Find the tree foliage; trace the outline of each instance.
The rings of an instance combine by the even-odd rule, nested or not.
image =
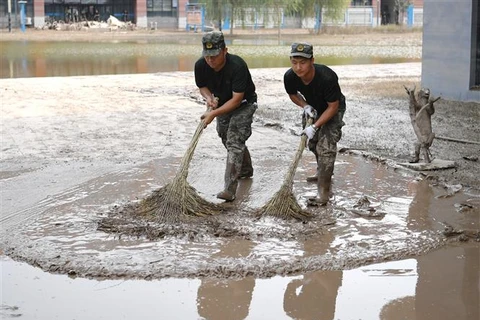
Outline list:
[[[395,0],[394,8],[400,12],[405,12],[408,7],[408,6],[412,4],[411,2],[413,1],[409,0]]]
[[[316,12],[321,9],[326,9],[327,14],[331,17],[335,18],[342,14],[350,2],[350,0],[292,0],[287,2],[289,3],[287,8],[288,12],[297,13],[303,18],[312,17],[312,13]]]
[[[398,16],[403,15],[404,15],[407,10],[408,6],[412,4],[410,0],[395,0],[394,7],[394,11],[397,13],[396,20],[397,25],[398,23],[401,24],[403,19],[399,19],[400,17]]]
[[[216,27],[221,29],[223,20],[228,17],[230,20],[231,25],[240,25],[244,26],[247,21],[251,21],[261,16],[262,21],[273,21],[273,24],[280,28],[281,20],[282,15],[293,15],[301,19],[310,18],[320,18],[319,13],[325,12],[326,15],[333,19],[340,17],[348,6],[351,0],[206,0],[201,2],[206,4],[206,8],[207,20],[214,23]],[[403,2],[409,0],[399,0]],[[234,29],[230,28],[231,33]]]

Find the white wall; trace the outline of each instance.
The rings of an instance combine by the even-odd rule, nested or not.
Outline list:
[[[472,33],[472,0],[424,0],[424,7],[422,69],[422,86],[429,88],[434,96],[440,96],[448,100],[469,101],[480,101],[480,91],[470,90],[471,67]]]

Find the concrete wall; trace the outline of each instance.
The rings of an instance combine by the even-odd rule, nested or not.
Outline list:
[[[440,96],[448,100],[469,101],[480,101],[480,90],[470,90],[470,81],[473,70],[471,66],[472,48],[472,0],[424,0],[423,44],[422,61],[422,86],[429,88],[434,96]]]
[[[33,13],[33,27],[42,27],[45,23],[45,7],[44,0],[37,0],[34,2]]]
[[[142,28],[147,28],[147,23],[148,25],[147,19],[146,4],[146,0],[137,0],[135,4],[135,9],[136,23],[137,27]]]

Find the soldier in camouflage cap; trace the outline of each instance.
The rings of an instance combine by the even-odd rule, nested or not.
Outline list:
[[[324,65],[314,63],[313,46],[308,43],[292,43],[290,54],[291,67],[284,75],[284,83],[285,89],[292,102],[303,109],[303,119],[304,126],[308,117],[313,118],[314,123],[302,132],[308,136],[308,147],[315,155],[317,162],[317,174],[313,177],[308,177],[307,181],[317,181],[318,197],[310,201],[316,204],[325,205],[330,199],[332,178],[337,150],[337,144],[342,135],[343,117],[346,107],[345,98],[341,90],[336,72]]]
[[[196,84],[210,111],[206,111],[201,117],[207,126],[216,118],[216,126],[217,132],[223,144],[227,150],[226,166],[224,179],[225,183],[224,190],[217,194],[217,198],[232,202],[235,198],[239,179],[253,177],[253,169],[250,155],[246,142],[252,133],[251,126],[253,119],[253,115],[257,108],[257,100],[256,89],[247,65],[241,57],[228,53],[223,34],[217,30],[204,34],[202,40],[203,48],[202,57],[195,64],[194,72]]]
[[[203,36],[202,40],[203,48],[203,55],[204,57],[209,56],[216,56],[220,53],[222,49],[226,48],[223,33],[218,31],[214,31],[207,33]]]

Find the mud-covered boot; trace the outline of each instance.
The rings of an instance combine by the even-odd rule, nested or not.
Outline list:
[[[224,190],[217,194],[216,198],[224,200],[228,202],[234,201],[236,197],[236,191],[238,184],[238,180],[234,180],[236,181],[231,181],[227,183]]]
[[[325,206],[328,202],[329,201],[332,194],[331,189],[331,177],[329,178],[324,178],[319,182],[318,195],[317,203],[321,206]]]
[[[249,178],[253,176],[253,168],[251,158],[249,151],[247,147],[246,146],[244,152],[243,156],[243,160],[242,165],[239,176],[239,179],[245,179]]]
[[[219,193],[218,193],[216,197],[219,199],[226,200],[224,201],[230,202],[235,200],[235,196],[236,197],[234,192],[228,190],[224,190]]]
[[[312,197],[308,199],[307,200],[307,206],[326,206],[330,199],[333,195],[331,185],[331,179],[325,180],[327,179],[321,179],[317,181],[318,189],[318,194],[316,197]]]
[[[218,193],[216,197],[220,199],[224,200],[228,202],[235,200],[238,183],[238,171],[235,167],[241,167],[241,163],[232,161],[236,157],[228,156],[227,162],[224,179],[225,179],[225,184],[223,192]]]
[[[316,153],[314,153],[316,160],[317,165],[317,169],[314,175],[310,176],[307,176],[306,179],[307,182],[317,182],[318,180],[318,157]]]
[[[319,163],[318,177],[319,176],[317,183],[318,195],[316,199],[317,205],[324,206],[328,203],[332,194],[332,187],[331,189],[333,170],[334,172],[335,155],[330,157],[323,157]]]

